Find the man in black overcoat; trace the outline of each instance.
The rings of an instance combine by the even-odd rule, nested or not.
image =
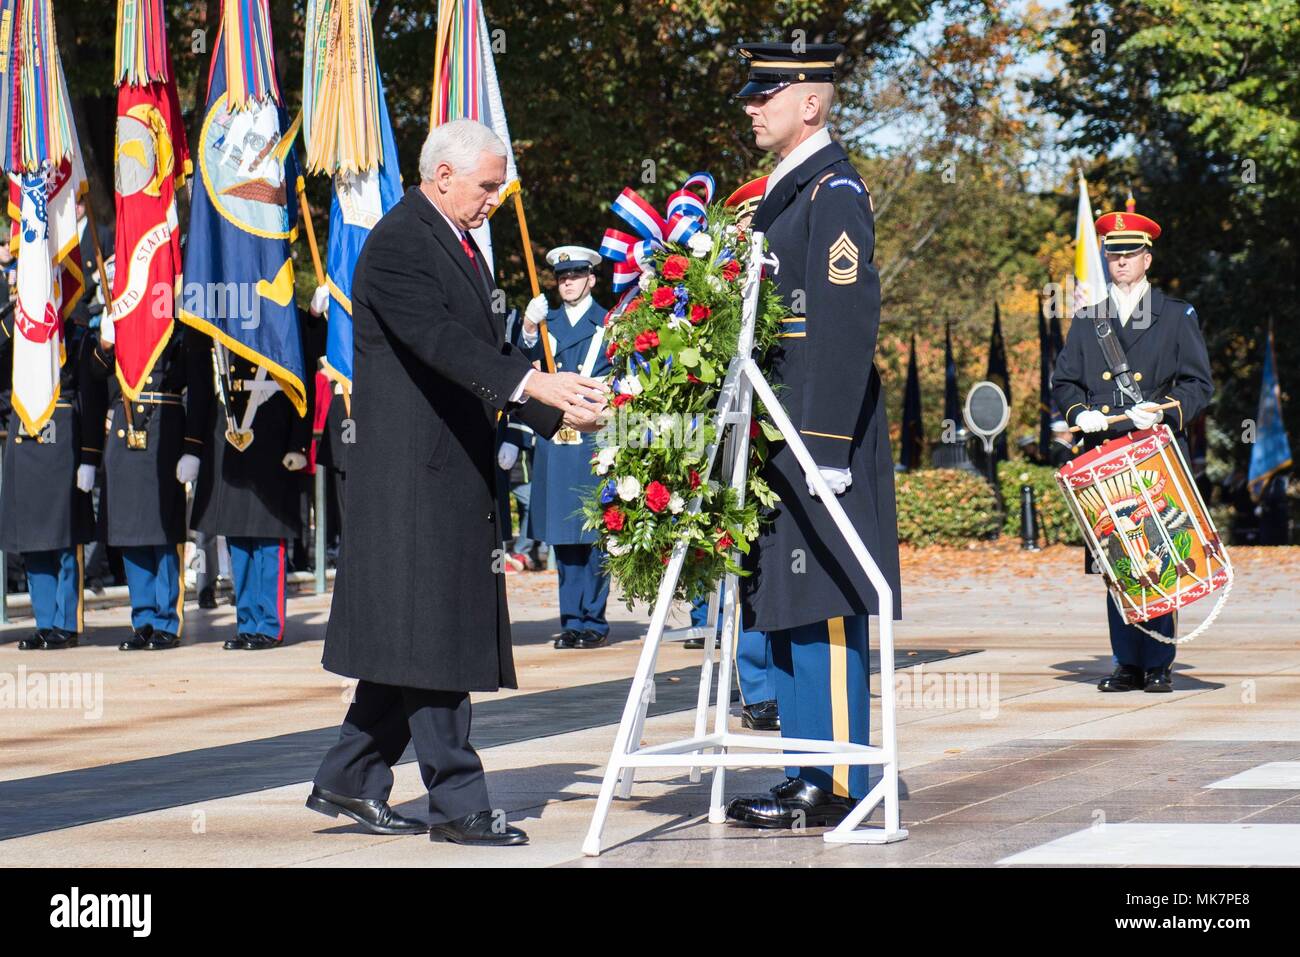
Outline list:
[[[495,426],[498,413],[508,413],[548,438],[563,424],[588,432],[599,429],[606,395],[600,382],[571,373],[546,374],[503,338],[503,300],[469,231],[482,224],[497,202],[506,174],[505,144],[477,121],[457,120],[432,129],[419,156],[420,182],[372,229],[356,265],[353,282],[354,368],[352,407],[355,446],[350,449],[342,543],[323,660],[328,671],[359,679],[337,743],[321,762],[307,806],[329,815],[345,814],[376,834],[430,833],[431,839],[489,845],[526,844],[527,836],[491,807],[480,760],[469,742],[470,693],[516,687],[502,561],[502,520],[495,498]],[[412,740],[427,793],[432,827],[394,813],[387,802],[393,781],[392,767]]]

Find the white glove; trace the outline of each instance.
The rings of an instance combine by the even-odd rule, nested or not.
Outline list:
[[[851,469],[843,469],[823,467],[819,467],[819,472],[835,495],[843,494],[852,483]],[[808,485],[808,492],[813,498],[817,498],[817,491],[809,480]]]
[[[1098,410],[1086,410],[1079,414],[1076,420],[1076,424],[1083,433],[1093,433],[1105,431],[1110,427],[1105,415]]]
[[[539,294],[532,299],[528,304],[525,310],[524,317],[526,321],[534,326],[538,325],[546,318],[549,308],[545,295]]]
[[[282,463],[285,468],[290,471],[299,471],[303,469],[307,466],[307,458],[302,452],[289,452],[282,458]]]
[[[1137,429],[1142,430],[1149,429],[1163,419],[1163,410],[1156,408],[1155,403],[1147,402],[1129,409],[1125,413]]]
[[[89,492],[94,488],[96,470],[95,466],[87,464],[78,465],[75,483],[77,488],[82,492]]]
[[[101,315],[100,330],[99,335],[101,344],[105,347],[115,345],[115,324],[108,314],[107,310]]]
[[[316,287],[311,299],[310,306],[311,313],[318,316],[323,315],[327,312],[329,304],[329,291],[326,285],[321,285]]]
[[[497,461],[499,468],[504,471],[510,471],[514,466],[518,458],[519,452],[519,448],[511,442],[503,442],[499,450]]]
[[[179,483],[186,484],[196,482],[199,473],[200,459],[196,456],[188,453],[182,455],[178,462],[176,469],[176,477]]]

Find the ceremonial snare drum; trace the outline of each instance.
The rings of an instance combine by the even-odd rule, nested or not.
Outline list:
[[[1114,438],[1072,460],[1054,475],[1117,606],[1129,624],[1142,623],[1175,611],[1217,591],[1220,596],[1215,609],[1201,627],[1180,641],[1188,641],[1211,623],[1232,585],[1233,570],[1225,548],[1215,529],[1173,433],[1166,425]]]

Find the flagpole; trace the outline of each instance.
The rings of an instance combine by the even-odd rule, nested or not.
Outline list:
[[[533,297],[540,295],[540,287],[531,245],[520,189],[515,191],[513,195],[525,261]],[[539,338],[542,345],[546,369],[550,374],[556,371],[546,322],[544,318],[539,324]]]
[[[99,283],[104,290],[105,313],[101,321],[101,329],[103,321],[111,321],[112,291],[106,285],[108,281],[106,265],[98,235],[89,194],[86,194],[84,205],[87,221],[87,229],[90,233],[99,277]]]
[[[307,237],[318,286],[324,285],[326,280],[315,235],[309,206],[303,181],[299,179],[297,190],[302,219],[307,233]]]

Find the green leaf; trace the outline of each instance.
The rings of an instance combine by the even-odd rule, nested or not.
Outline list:
[[[688,347],[683,349],[677,354],[678,360],[682,365],[688,368],[694,368],[700,365],[701,359],[699,349],[692,347]]]
[[[760,420],[760,427],[764,436],[770,441],[781,441],[784,437],[778,428],[772,423],[766,420]]]

